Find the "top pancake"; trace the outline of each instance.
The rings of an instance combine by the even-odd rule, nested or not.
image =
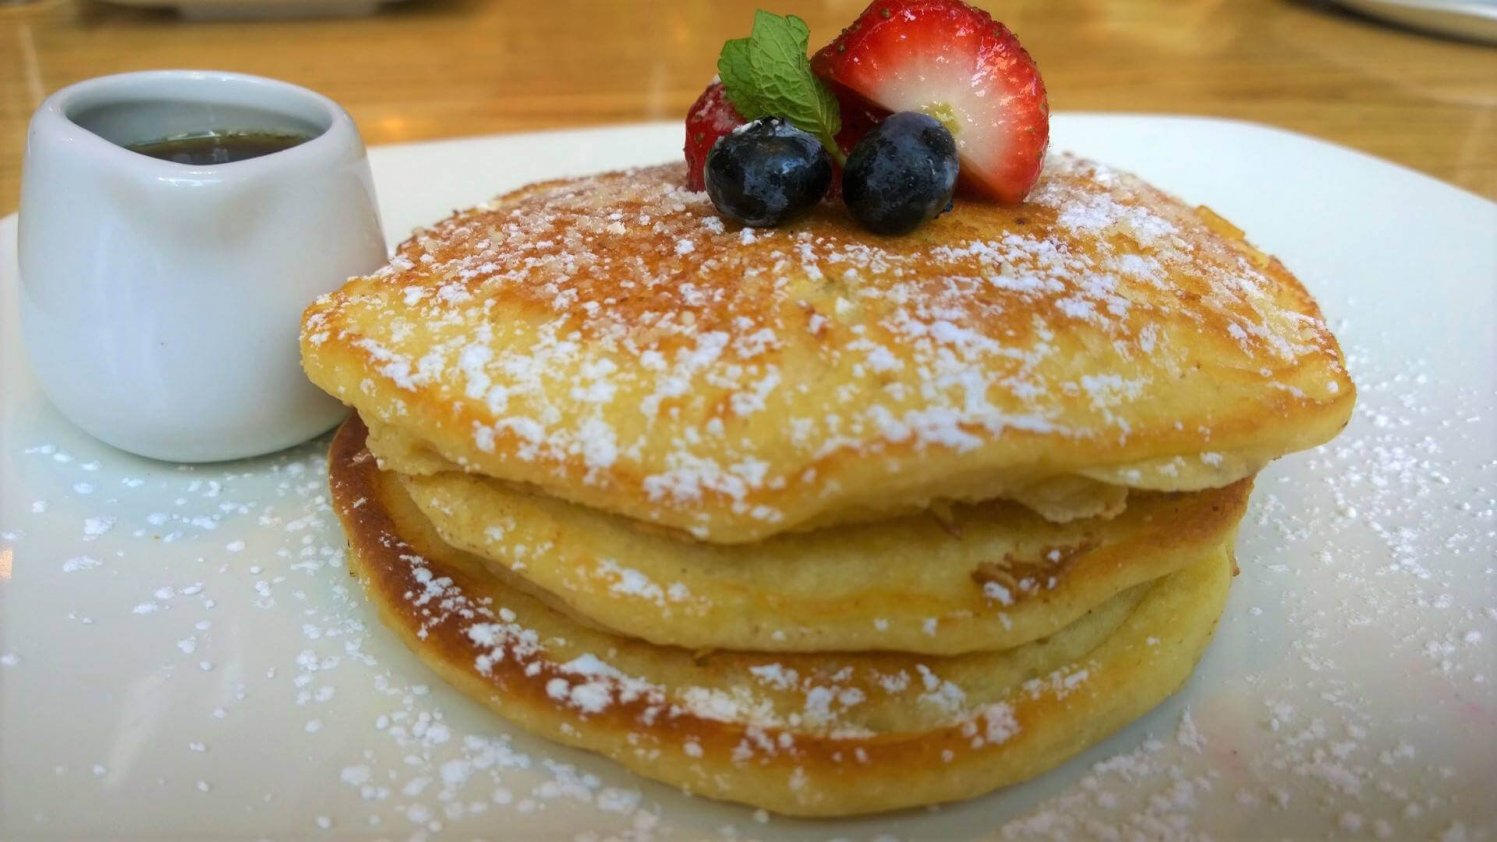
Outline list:
[[[679,165],[537,184],[416,233],[383,271],[352,281],[308,308],[301,333],[304,366],[314,382],[358,409],[373,431],[370,446],[383,461],[404,473],[429,473],[455,465],[576,502],[727,543],[928,506],[934,501],[1015,497],[1055,520],[1117,510],[1123,487],[1176,491],[1222,486],[1252,473],[1274,457],[1329,440],[1348,418],[1355,395],[1337,345],[1310,296],[1281,264],[1246,245],[1238,231],[1206,210],[1195,211],[1130,176],[1073,158],[1053,159],[1028,203],[1013,208],[969,201],[910,235],[884,239],[861,231],[830,201],[797,223],[774,229],[739,229],[717,217],[705,194],[686,191]]]

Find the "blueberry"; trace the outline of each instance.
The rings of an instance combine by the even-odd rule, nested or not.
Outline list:
[[[934,118],[918,112],[899,112],[890,116],[864,135],[849,155],[843,174],[842,189],[844,200],[853,217],[867,229],[879,234],[893,235],[907,233],[949,209],[960,166],[952,134]]]
[[[715,143],[706,159],[706,189],[719,214],[748,226],[761,227],[778,225],[808,210],[824,197],[832,181],[832,164],[829,155],[815,137],[776,117],[764,117],[741,126]]]

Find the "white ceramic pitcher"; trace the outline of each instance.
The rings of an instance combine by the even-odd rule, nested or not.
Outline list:
[[[386,257],[370,170],[353,120],[336,103],[307,89],[265,78],[221,72],[157,71],[102,77],[67,87],[45,101],[31,120],[24,163],[20,223],[21,325],[33,370],[55,407],[85,431],[120,449],[162,460],[201,462],[250,456],[279,450],[325,431],[343,417],[344,407],[308,383],[299,366],[297,340],[300,313],[315,297],[381,265]],[[262,157],[204,166],[161,161],[125,147],[184,134],[244,131],[301,134],[311,139]]]

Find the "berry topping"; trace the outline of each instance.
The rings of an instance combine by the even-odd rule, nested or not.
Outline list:
[[[778,225],[808,210],[826,195],[832,176],[832,159],[816,137],[777,117],[763,117],[740,127],[718,140],[707,157],[705,180],[709,197],[720,214],[748,226],[761,227]]]
[[[746,119],[775,116],[819,139],[833,158],[840,162],[844,156],[835,139],[841,127],[838,101],[824,83],[816,77],[806,54],[810,31],[804,21],[794,15],[780,16],[760,10],[756,12],[751,33],[748,37],[726,41],[719,55],[718,70],[728,100]]]
[[[959,173],[957,149],[950,132],[934,118],[918,112],[900,112],[889,117],[866,134],[848,157],[843,176],[843,198],[852,216],[867,229],[879,234],[891,235],[907,233],[949,209]]]
[[[687,164],[687,181],[689,189],[699,191],[705,188],[704,168],[709,153],[718,139],[726,135],[746,121],[726,98],[721,81],[715,81],[707,87],[688,112],[686,120],[686,139],[684,152]]]
[[[964,192],[1012,204],[1023,200],[1039,176],[1049,135],[1049,114],[1043,81],[1033,61],[1011,32],[987,14],[957,0],[875,0],[849,28],[812,58],[812,68],[845,101],[841,89],[846,89],[889,111],[921,111],[939,120],[953,135],[961,161],[960,185]]]

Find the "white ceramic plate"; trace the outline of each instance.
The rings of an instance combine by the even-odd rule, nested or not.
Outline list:
[[[792,822],[681,795],[595,758],[523,735],[447,689],[373,620],[342,564],[344,540],[325,500],[321,441],[275,457],[221,466],[179,467],[136,459],[95,443],[62,421],[35,389],[17,341],[14,218],[0,223],[0,647],[0,838],[311,838],[343,836],[541,839],[1112,838],[1491,838],[1497,831],[1497,749],[1497,537],[1497,206],[1412,172],[1335,146],[1265,127],[1198,119],[1063,114],[1054,121],[1055,144],[1131,169],[1193,202],[1209,203],[1296,270],[1322,303],[1345,347],[1362,394],[1353,424],[1332,445],[1276,463],[1261,476],[1239,543],[1240,573],[1218,637],[1185,690],[1141,721],[1037,781],[968,803],[853,822]],[[377,148],[372,156],[390,238],[528,180],[675,158],[681,144],[678,125],[654,125]]]
[[[1490,43],[1497,43],[1497,0],[1337,0],[1344,6],[1370,16],[1419,30]]]

